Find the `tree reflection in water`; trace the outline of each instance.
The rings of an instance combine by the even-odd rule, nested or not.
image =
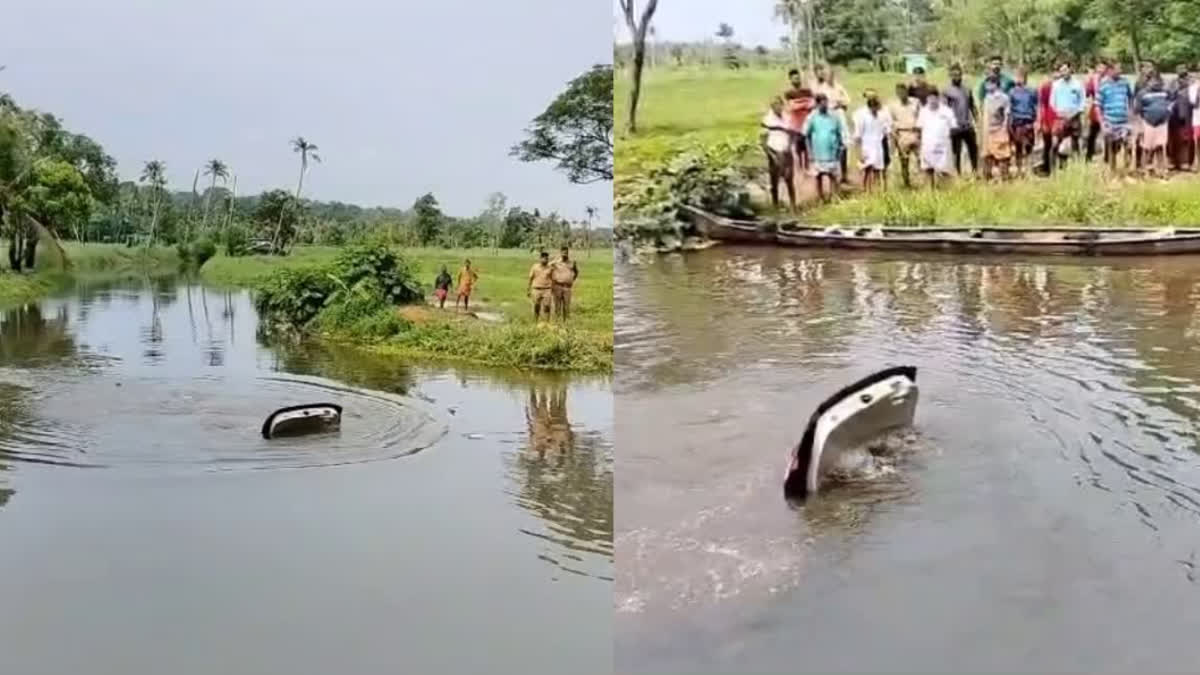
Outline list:
[[[602,555],[611,561],[613,548],[613,486],[611,449],[601,432],[575,429],[568,419],[567,382],[559,379],[536,381],[530,384],[525,410],[527,428],[526,443],[513,462],[516,503],[540,518],[547,528],[541,532],[522,530],[527,534],[544,540],[552,545],[543,550],[539,557],[567,572],[610,579],[584,569],[585,556]]]
[[[28,367],[58,364],[78,357],[78,349],[72,335],[68,332],[69,316],[67,307],[63,305],[56,308],[51,315],[39,304],[31,304],[0,312],[0,365]]]

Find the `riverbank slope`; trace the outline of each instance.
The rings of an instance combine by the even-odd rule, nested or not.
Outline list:
[[[14,273],[5,266],[0,271],[0,308],[32,301],[65,287],[80,278],[116,278],[174,271],[178,266],[178,257],[175,249],[164,247],[131,247],[115,244],[63,242],[70,264],[70,268],[63,268],[56,252],[47,246],[40,247],[35,267],[33,272]],[[0,241],[0,250],[6,250],[8,242]]]
[[[382,353],[511,367],[610,373],[612,366],[612,314],[613,260],[612,249],[574,252],[581,273],[573,294],[571,319],[564,325],[553,323],[534,324],[529,300],[525,293],[529,268],[535,260],[535,254],[521,250],[405,248],[396,250],[411,266],[426,295],[426,304],[397,307],[400,323],[381,332],[379,322],[361,322],[318,330],[322,339],[351,344]],[[201,268],[201,278],[211,284],[256,288],[266,282],[276,271],[320,267],[331,263],[342,249],[334,247],[299,247],[286,258],[268,256],[214,257]],[[432,282],[444,264],[453,277],[468,257],[479,274],[469,313],[455,310],[452,296],[442,310],[432,302]]]

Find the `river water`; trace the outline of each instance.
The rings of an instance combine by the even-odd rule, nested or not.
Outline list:
[[[608,380],[423,366],[346,349],[293,344],[269,347],[256,337],[257,321],[249,295],[168,279],[81,287],[58,298],[0,312],[0,607],[0,650],[4,673],[151,673],[612,672],[612,394]],[[317,438],[265,441],[258,432],[264,416],[281,405],[329,400],[345,406],[341,432]]]
[[[1194,665],[1200,619],[1200,459],[1196,420],[1200,407],[1200,260],[1193,258],[1112,261],[853,255],[728,247],[619,268],[616,282],[617,558],[615,641],[618,672],[788,672],[834,670],[1078,671],[1188,670]],[[812,408],[841,386],[881,367],[916,364],[921,395],[909,450],[896,460],[895,471],[845,483],[794,509],[783,500],[781,486],[788,450],[798,441]]]

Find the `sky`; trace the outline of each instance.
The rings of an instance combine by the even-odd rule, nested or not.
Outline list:
[[[734,30],[733,40],[748,47],[760,45],[775,48],[779,46],[779,38],[787,33],[786,26],[774,18],[775,0],[660,0],[652,22],[658,39],[664,41],[699,41],[710,37],[716,40],[715,34],[721,21],[730,24]],[[624,44],[630,41],[630,35],[617,0],[612,0],[615,34],[617,41]],[[646,0],[634,0],[639,16]]]
[[[164,160],[172,188],[190,190],[195,170],[212,157],[225,161],[237,175],[239,195],[282,186],[294,191],[300,164],[288,141],[299,134],[317,145],[323,162],[312,166],[305,179],[305,197],[375,206],[409,207],[422,194],[432,191],[448,214],[466,216],[480,212],[491,192],[504,192],[513,203],[582,219],[587,205],[599,207],[606,223],[611,216],[611,183],[574,186],[551,163],[527,164],[507,155],[509,148],[523,138],[523,130],[573,79],[595,64],[612,62],[611,39],[602,5],[594,0],[523,0],[519,2],[354,0],[209,0],[202,3],[173,0],[5,0],[3,14],[6,34],[0,44],[0,91],[8,91],[20,105],[58,114],[70,130],[91,136],[117,159],[122,179],[136,179],[147,159]]]

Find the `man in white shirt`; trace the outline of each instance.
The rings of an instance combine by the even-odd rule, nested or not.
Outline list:
[[[939,97],[934,94],[929,96],[917,119],[917,124],[920,134],[920,163],[928,178],[931,188],[936,189],[938,175],[945,177],[950,175],[952,166],[951,145],[951,133],[957,124],[954,115],[949,108],[941,105]]]
[[[767,159],[772,203],[775,208],[779,209],[779,184],[782,180],[786,187],[791,208],[794,212],[797,206],[796,202],[794,172],[793,136],[783,115],[783,97],[776,97],[771,100],[769,108],[762,120],[761,125],[765,131],[761,142]]]
[[[878,179],[882,177],[883,187],[886,191],[886,165],[885,144],[892,127],[892,122],[888,111],[882,107],[878,95],[874,90],[869,89],[864,93],[865,105],[856,110],[853,117],[854,139],[859,146],[863,190],[868,192]]]

